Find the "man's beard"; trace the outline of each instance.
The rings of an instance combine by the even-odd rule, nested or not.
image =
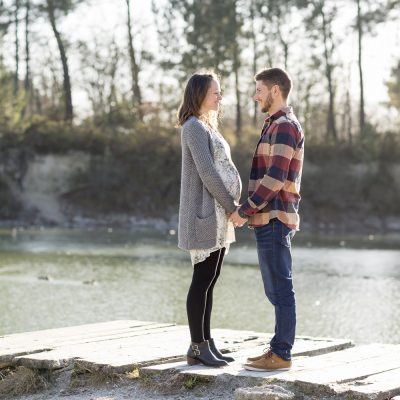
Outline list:
[[[269,112],[270,109],[273,103],[273,101],[271,93],[269,93],[267,98],[266,99],[264,104],[261,109],[262,112],[265,113]]]

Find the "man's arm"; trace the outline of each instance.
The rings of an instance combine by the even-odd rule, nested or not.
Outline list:
[[[253,215],[265,207],[277,194],[281,190],[288,175],[290,163],[295,153],[297,146],[299,134],[296,128],[288,122],[277,125],[276,131],[272,133],[272,137],[269,158],[269,164],[264,175],[257,188],[241,206],[239,210],[239,214],[249,216]],[[263,155],[268,157],[268,153]]]

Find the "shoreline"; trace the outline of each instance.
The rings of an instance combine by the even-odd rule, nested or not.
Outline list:
[[[115,214],[104,218],[88,218],[78,217],[67,223],[59,223],[43,220],[0,220],[0,235],[5,236],[9,235],[14,239],[21,235],[28,234],[36,234],[56,232],[95,232],[112,234],[123,233],[130,234],[143,233],[151,238],[168,239],[168,241],[177,241],[178,215],[173,215],[169,220],[161,218],[139,218],[126,215]],[[400,248],[400,221],[394,220],[388,230],[363,228],[355,230],[349,229],[342,225],[332,224],[323,224],[313,225],[303,222],[293,241],[293,246],[304,247],[320,247],[395,249]],[[253,243],[254,239],[252,229],[245,227],[236,230],[236,245]]]
[[[96,216],[85,216],[77,215],[73,217],[67,218],[63,221],[58,221],[36,216],[20,219],[0,219],[0,228],[33,227],[75,229],[85,229],[108,228],[133,230],[139,228],[152,228],[159,231],[170,229],[178,230],[178,214],[173,214],[170,218],[160,217],[139,217],[128,214],[104,214]],[[343,216],[341,222],[322,222],[306,220],[306,218],[302,217],[300,227],[300,231],[308,233],[341,233],[345,232],[362,235],[365,234],[393,234],[400,233],[400,217],[388,216],[385,218],[371,217],[363,219]]]

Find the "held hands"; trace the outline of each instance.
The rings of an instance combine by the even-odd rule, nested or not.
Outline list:
[[[233,222],[235,228],[238,227],[242,227],[247,220],[246,218],[242,218],[238,213],[238,208],[230,215],[229,220]]]

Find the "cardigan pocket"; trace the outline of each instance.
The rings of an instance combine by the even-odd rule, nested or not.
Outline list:
[[[196,241],[200,242],[205,241],[212,239],[215,235],[216,227],[216,214],[214,209],[212,214],[204,218],[196,216],[195,221],[195,233]]]

